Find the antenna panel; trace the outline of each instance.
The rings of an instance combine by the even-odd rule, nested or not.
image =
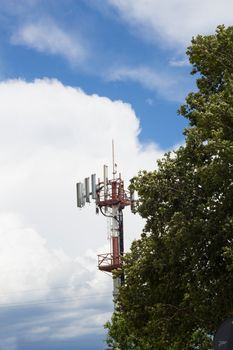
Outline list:
[[[82,202],[82,207],[85,206],[85,196],[84,189],[84,185],[85,184],[81,183],[81,188],[82,198],[81,196]]]
[[[88,176],[87,179],[86,177],[84,181],[85,183],[85,194],[86,202],[90,202],[90,179]]]
[[[81,184],[80,182],[76,184],[77,200],[77,207],[81,208],[83,205],[83,195],[82,182]]]
[[[92,194],[92,198],[95,199],[96,199],[96,174],[92,174],[91,177],[91,182]]]

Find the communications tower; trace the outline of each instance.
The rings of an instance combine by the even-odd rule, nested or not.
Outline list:
[[[85,178],[83,183],[77,183],[77,207],[82,208],[86,203],[90,203],[90,196],[95,202],[97,215],[100,211],[106,217],[110,218],[110,230],[109,234],[110,238],[110,245],[109,252],[98,255],[98,266],[99,270],[111,273],[122,266],[122,259],[124,252],[124,242],[123,219],[123,211],[125,207],[130,205],[132,210],[134,203],[134,195],[125,189],[123,180],[120,173],[117,176],[117,171],[114,156],[114,143],[112,144],[113,164],[112,178],[108,179],[108,166],[104,165],[103,170],[103,179],[96,182],[96,174],[91,174],[91,185],[89,177]],[[124,280],[124,276],[122,274],[121,276],[113,279],[113,294],[114,300],[117,295],[118,289]]]

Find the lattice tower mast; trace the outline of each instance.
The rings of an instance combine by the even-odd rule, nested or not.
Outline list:
[[[77,183],[77,206],[81,208],[86,204],[90,202],[90,196],[95,200],[96,206],[96,213],[101,212],[104,216],[109,217],[111,221],[110,230],[110,250],[106,253],[98,255],[98,266],[99,270],[111,273],[122,266],[122,259],[124,252],[124,239],[123,216],[123,211],[125,207],[130,205],[132,209],[135,202],[133,194],[125,190],[124,185],[124,181],[121,177],[121,173],[117,177],[117,171],[115,162],[114,147],[114,141],[112,144],[112,156],[113,166],[112,179],[108,179],[108,167],[104,164],[103,171],[103,180],[98,179],[96,184],[96,174],[91,174],[91,189],[90,186],[90,178],[85,178],[84,183]],[[124,281],[124,276],[122,275],[119,277],[113,277],[113,296],[115,301],[119,287]]]

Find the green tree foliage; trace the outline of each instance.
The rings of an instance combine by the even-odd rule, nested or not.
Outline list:
[[[124,261],[125,285],[120,288],[117,307],[108,325],[108,342],[114,349],[129,350],[188,350],[195,349],[206,350],[212,348],[211,337],[222,320],[233,315],[233,138],[233,27],[218,26],[215,35],[195,37],[187,51],[193,69],[192,74],[197,74],[197,92],[189,94],[184,105],[180,108],[179,113],[190,121],[190,125],[184,132],[186,140],[185,145],[179,148],[176,152],[167,154],[159,161],[157,170],[152,172],[142,171],[132,180],[131,187],[138,191],[139,197],[137,212],[147,221],[140,240],[133,242],[130,253],[126,254]]]

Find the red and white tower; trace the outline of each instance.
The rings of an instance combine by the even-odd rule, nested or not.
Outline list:
[[[104,164],[103,175],[103,179],[96,182],[96,174],[91,174],[91,188],[90,186],[90,178],[85,178],[84,183],[77,183],[77,206],[81,208],[85,205],[86,202],[90,203],[90,196],[95,200],[96,206],[96,213],[102,212],[102,214],[110,219],[110,230],[109,234],[110,238],[110,245],[109,252],[98,255],[98,266],[99,270],[111,273],[122,266],[122,259],[124,252],[124,242],[123,219],[123,211],[126,206],[131,205],[131,208],[134,202],[133,196],[124,188],[124,181],[121,177],[121,174],[117,174],[116,166],[114,158],[114,142],[112,146],[113,160],[113,172],[111,180],[108,177],[108,167]],[[119,286],[124,282],[124,277],[122,274],[121,277],[113,278],[113,295],[115,300]]]

